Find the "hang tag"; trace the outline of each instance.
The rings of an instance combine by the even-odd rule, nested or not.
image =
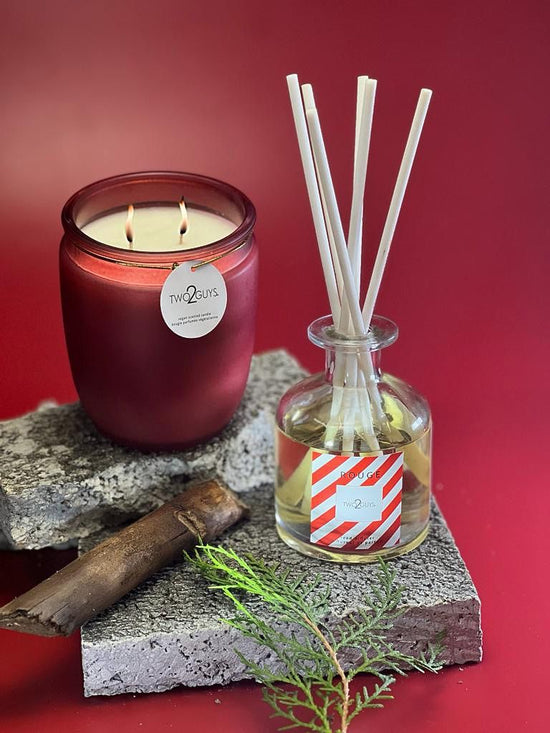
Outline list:
[[[312,450],[312,483],[310,541],[321,546],[349,550],[376,550],[399,545],[402,502],[403,452],[375,456],[340,456]]]
[[[160,305],[162,316],[168,327],[177,335],[184,338],[199,338],[211,332],[219,323],[224,315],[227,303],[227,291],[224,279],[218,269],[212,264],[205,264],[192,271],[192,267],[197,266],[199,262],[184,262],[169,274],[161,290]]]

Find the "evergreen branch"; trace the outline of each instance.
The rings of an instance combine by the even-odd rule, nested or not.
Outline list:
[[[342,731],[347,730],[349,707],[349,680],[338,659],[335,648],[329,642],[317,624],[304,615],[304,620],[310,627],[312,631],[325,648],[329,657],[334,670],[341,681],[341,689],[337,691],[342,699],[341,713]]]
[[[373,693],[369,693],[367,687],[363,685],[362,692],[355,695],[354,708],[349,716],[349,723],[362,711],[369,708],[382,708],[384,704],[382,701],[393,699],[391,692],[390,687],[395,681],[395,677],[388,675],[381,677],[382,684],[376,683],[372,692]]]
[[[280,613],[287,612],[294,615],[297,609],[308,615],[312,613],[319,619],[326,610],[329,590],[319,591],[319,579],[317,575],[307,583],[305,573],[288,583],[289,570],[278,574],[278,565],[270,566],[248,554],[242,557],[230,549],[218,546],[198,544],[194,556],[185,555],[212,584],[212,587],[220,589],[235,602],[232,590],[239,590],[260,597]]]
[[[392,699],[391,688],[396,675],[405,675],[404,666],[423,672],[440,670],[441,637],[417,657],[398,652],[384,636],[402,612],[401,601],[404,589],[395,583],[395,570],[381,559],[371,592],[366,599],[368,606],[340,623],[334,631],[327,623],[329,589],[320,587],[320,577],[309,578],[306,573],[292,577],[289,569],[281,569],[279,565],[269,565],[251,555],[239,556],[234,550],[200,543],[188,559],[210,583],[210,587],[221,591],[233,604],[237,612],[233,618],[224,621],[261,647],[269,649],[281,663],[281,670],[274,671],[236,651],[239,658],[255,679],[264,685],[263,696],[275,715],[287,721],[281,730],[300,728],[321,733],[347,733],[350,723],[363,710],[382,706],[386,700]],[[352,697],[349,684],[359,673],[370,673],[378,679],[371,691],[366,686]],[[266,621],[247,600],[250,596],[257,598],[275,613],[276,627]],[[352,652],[359,658],[347,671],[343,661]],[[331,719],[338,715],[338,727],[333,729]]]
[[[318,708],[314,702],[299,699],[298,695],[294,696],[286,696],[280,689],[272,688],[268,692],[264,691],[263,698],[266,703],[272,708],[274,712],[271,717],[281,717],[290,723],[279,728],[279,730],[289,730],[295,728],[302,728],[323,733],[331,733],[330,720],[324,708]],[[314,712],[314,718],[310,721],[298,718],[295,712],[295,708],[305,708]]]

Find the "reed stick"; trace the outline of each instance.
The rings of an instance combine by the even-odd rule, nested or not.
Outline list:
[[[337,253],[341,269],[345,293],[349,306],[354,335],[358,337],[366,336],[366,331],[361,312],[358,293],[352,271],[337,203],[329,165],[320,125],[318,113],[316,108],[307,108],[306,112],[307,126],[310,134],[311,144],[318,162],[319,177],[326,197],[327,208],[334,234]],[[382,408],[380,396],[376,387],[374,370],[369,354],[362,354],[358,357],[367,377],[367,387],[373,408],[377,418],[383,426],[386,422],[386,417]]]
[[[365,76],[358,77],[357,92],[353,184],[352,200],[348,238],[348,250],[358,292],[360,287],[361,275],[361,258],[363,226],[363,205],[376,89],[377,82]],[[351,404],[350,409],[357,417],[359,425],[370,425],[371,419],[367,420],[365,409],[364,400],[360,400],[360,384],[359,379],[361,372],[358,368],[357,355],[349,354],[339,361],[335,373],[335,382],[340,383],[342,369],[348,375],[349,385],[352,391],[347,400]],[[346,302],[343,306],[338,329],[340,333],[351,335],[351,314]],[[344,430],[343,441],[343,450],[352,450],[353,439]],[[365,381],[363,377],[362,385],[365,389]]]
[[[350,362],[352,355],[343,355],[337,351],[335,358],[333,381],[333,390],[330,415],[326,428],[324,441],[327,448],[335,448],[332,442],[336,439],[342,420],[342,447],[344,451],[351,451],[353,447],[353,436],[350,432],[348,422],[348,410],[344,410],[344,380],[347,387],[356,387],[356,383],[351,384],[350,379],[356,378],[357,369],[355,369],[355,377],[349,374]],[[336,247],[333,227],[327,206],[326,196],[319,171],[319,162],[314,148],[313,156],[325,219],[340,298],[341,308],[338,321],[333,321],[340,333],[347,333],[350,329],[350,320],[349,309]],[[303,84],[302,92],[305,110],[316,107],[313,90],[311,84]],[[363,421],[368,434],[373,436],[374,432],[369,407],[368,418]],[[346,398],[346,406],[349,402],[349,389]],[[359,116],[363,110],[359,109]],[[345,330],[341,327],[346,324]]]
[[[340,306],[339,319],[341,316],[341,309],[345,296],[341,269],[338,259],[333,231],[328,213],[326,199],[323,189],[320,183],[319,177],[318,162],[315,156],[315,151],[312,150],[318,188],[319,190],[328,238],[332,261],[334,269],[338,292],[340,300]],[[301,86],[304,106],[306,108],[315,106],[315,102],[312,85],[305,84]]]
[[[371,320],[392,241],[404,196],[430,101],[433,92],[428,89],[422,89],[420,93],[393,193],[372,274],[362,311],[364,322],[368,329]]]
[[[364,76],[358,78],[354,159],[353,191],[347,247],[312,87],[308,84],[302,87],[304,109],[297,75],[292,74],[287,79],[298,140],[333,321],[338,332],[345,336],[366,337],[411,169],[431,96],[430,89],[421,91],[390,205],[363,309],[360,306],[361,246],[363,228],[363,203],[377,81]],[[325,433],[325,446],[337,448],[331,444],[341,426],[343,451],[354,451],[355,436],[362,433],[369,450],[376,451],[380,448],[373,424],[373,413],[381,430],[390,439],[392,432],[383,408],[370,353],[342,354],[337,351],[333,384],[334,388],[330,416]]]
[[[308,136],[307,125],[303,109],[298,78],[297,74],[287,75],[287,81],[299,147],[314,224],[326,287],[333,319],[339,318],[340,310],[340,302],[324,217],[322,204],[318,187],[313,158]]]
[[[348,239],[348,247],[352,268],[354,272],[358,292],[360,287],[361,267],[361,250],[363,226],[363,205],[371,136],[377,81],[366,77],[358,77],[356,128],[354,163],[353,188]]]

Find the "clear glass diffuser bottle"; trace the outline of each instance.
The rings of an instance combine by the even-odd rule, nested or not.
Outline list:
[[[287,391],[280,401],[277,416],[276,522],[279,535],[290,546],[305,554],[337,562],[369,562],[381,556],[390,557],[405,553],[417,547],[427,535],[430,504],[431,445],[431,418],[428,403],[412,386],[380,370],[380,351],[396,340],[399,331],[394,322],[375,315],[365,338],[346,338],[336,333],[330,316],[321,318],[309,325],[308,336],[313,343],[324,348],[326,355],[325,372],[304,379]]]

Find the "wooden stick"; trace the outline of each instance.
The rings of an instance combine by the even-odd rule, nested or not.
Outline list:
[[[347,299],[351,312],[351,317],[355,336],[365,335],[365,329],[360,311],[358,294],[354,279],[340,216],[333,183],[316,107],[308,107],[305,112],[312,146],[318,165],[321,184],[326,198],[327,208],[334,236],[337,253],[342,273],[343,281]]]
[[[372,128],[372,123],[377,81],[361,75],[358,79],[357,94],[352,204],[348,237],[348,251],[358,294],[360,293],[363,222],[363,203]],[[361,426],[368,434],[373,432],[372,421],[370,414],[370,406],[367,414],[359,403],[357,387],[359,374],[356,355],[345,356],[345,370],[350,380],[348,387],[352,388],[351,397],[348,393],[349,410],[351,414],[346,421],[343,437],[343,451],[352,451],[357,417]],[[340,333],[351,335],[351,315],[349,307],[343,306],[341,316],[338,328]],[[335,372],[335,378],[341,376]]]
[[[364,322],[367,330],[370,324],[391,244],[414,159],[432,94],[432,90],[422,89],[420,94],[394,189],[372,274],[362,311]]]
[[[343,435],[342,450],[351,451],[353,447],[353,432],[350,428],[349,413],[349,393],[344,390],[344,379],[349,377],[348,370],[351,366],[350,361],[354,356],[336,352],[335,357],[335,366],[333,378],[333,391],[330,415],[325,435],[325,448],[334,448],[333,442],[343,421]],[[328,231],[332,257],[336,274],[341,306],[338,320],[332,320],[339,333],[351,333],[350,310],[347,292],[343,282],[342,272],[334,234],[334,227],[342,229],[339,211],[334,222],[328,209],[327,200],[326,177],[319,171],[322,163],[319,158],[319,147],[312,145],[312,149],[318,185],[322,201],[326,227]],[[306,112],[316,108],[315,98],[312,86],[305,83],[302,87],[303,102]],[[378,446],[376,439],[372,439],[374,432],[369,408],[368,419],[365,423],[366,433],[371,436],[372,448],[377,450]]]
[[[348,247],[352,267],[355,277],[358,293],[360,288],[361,272],[361,251],[363,224],[363,204],[371,135],[377,81],[366,77],[358,77],[356,129],[352,203],[350,217],[350,224],[348,236]]]
[[[358,297],[352,272],[339,210],[321,129],[319,118],[311,85],[303,85],[302,89],[304,97],[307,128],[318,172],[320,189],[323,191],[329,223],[334,239],[337,259],[341,270],[345,297],[342,300],[342,314],[348,309],[353,310],[355,303],[358,319],[352,320],[357,335],[362,332],[362,324],[361,313],[358,303]],[[340,319],[333,324],[338,328]]]
[[[299,147],[314,224],[319,250],[333,321],[339,317],[340,306],[334,270],[332,262],[328,238],[324,220],[323,211],[307,129],[300,91],[300,87],[297,74],[287,75],[287,81]]]
[[[345,305],[345,292],[343,284],[341,269],[339,263],[334,237],[327,206],[325,194],[321,182],[319,172],[319,165],[315,155],[315,151],[312,150],[318,189],[320,194],[326,229],[327,231],[333,268],[334,268],[340,306],[337,316],[340,320],[342,309]],[[305,109],[315,106],[313,89],[311,84],[303,84],[302,91],[303,101]]]
[[[248,509],[235,494],[214,479],[193,486],[159,508],[106,540],[33,588],[0,609],[0,627],[42,636],[68,635],[103,610],[109,607],[144,580],[194,546],[200,537],[204,542],[209,542],[239,520],[248,515]]]
[[[316,158],[319,162],[319,173],[335,238],[335,242],[346,294],[350,309],[353,328],[355,337],[366,336],[366,331],[361,312],[358,293],[355,283],[340,217],[333,184],[318,115],[316,108],[307,108],[306,113],[307,121],[312,147],[315,151]],[[375,413],[380,424],[384,425],[386,417],[383,411],[379,395],[374,383],[374,371],[369,354],[361,354],[360,359],[362,368],[368,376],[367,383],[369,394]]]

